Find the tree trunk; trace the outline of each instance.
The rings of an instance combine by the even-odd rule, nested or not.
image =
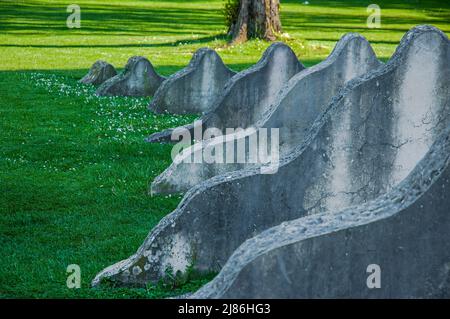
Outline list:
[[[240,0],[240,6],[237,20],[231,28],[232,40],[232,44],[244,42],[250,38],[260,38],[271,41],[276,40],[276,34],[281,32],[281,23],[279,13],[279,0]]]

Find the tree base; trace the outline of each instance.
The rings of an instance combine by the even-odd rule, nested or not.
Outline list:
[[[239,14],[236,23],[230,27],[230,31],[232,38],[231,43],[236,44],[244,42],[251,38],[259,38],[271,41],[276,40],[276,34],[282,31],[279,13],[279,0],[241,0],[240,3]]]

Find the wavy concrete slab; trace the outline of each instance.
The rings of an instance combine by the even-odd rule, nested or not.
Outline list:
[[[389,192],[372,201],[337,212],[330,211],[305,217],[273,227],[248,240],[235,251],[217,277],[189,298],[450,298],[450,199],[449,195],[450,181],[450,125],[409,176],[400,184]],[[367,280],[372,271],[369,265],[377,265],[380,272],[380,287],[375,289],[368,289]]]
[[[104,82],[96,91],[96,95],[103,96],[132,96],[136,97],[143,96],[152,96],[165,79],[156,72],[149,60],[144,57],[138,56],[133,56],[128,61],[123,72]]]
[[[206,48],[201,48],[195,52],[188,66],[169,77],[159,88],[149,106],[150,110],[156,113],[189,114],[198,113],[205,113],[211,110],[215,101],[223,91],[225,85],[230,78],[236,74],[224,64],[219,55],[213,50]]]
[[[249,145],[252,139],[256,140],[260,136],[270,136],[270,132],[264,133],[260,128],[270,129],[275,128],[279,129],[279,157],[285,155],[302,142],[311,125],[318,115],[322,113],[329,104],[333,96],[350,80],[380,66],[380,62],[377,59],[370,45],[365,38],[357,34],[349,33],[342,37],[328,58],[319,64],[298,73],[289,80],[278,94],[276,101],[272,104],[258,121],[252,125],[253,130],[226,135],[226,141],[223,136],[200,142],[204,145],[192,146],[179,155],[167,169],[152,182],[151,189],[151,194],[184,192],[193,186],[216,175],[235,171],[241,169],[259,166],[265,162],[269,162],[270,158],[258,157],[258,149],[245,148],[245,160],[239,162],[236,156],[232,157],[233,161],[227,161],[227,152],[223,152],[223,159],[219,162],[209,163],[205,161],[197,162],[193,160],[209,153],[217,147],[226,150],[230,147],[234,148],[233,154],[238,154],[239,145]],[[271,150],[270,145],[266,148]],[[270,155],[270,151],[265,153]]]
[[[261,118],[268,108],[274,101],[276,94],[289,79],[294,75],[305,68],[298,60],[294,52],[286,45],[282,43],[274,43],[265,51],[261,59],[254,65],[248,69],[238,73],[229,80],[223,90],[222,94],[216,101],[211,111],[204,115],[200,118],[201,122],[200,131],[204,131],[208,128],[216,128],[223,131],[227,128],[239,127],[246,128],[250,126]],[[171,142],[172,133],[178,128],[174,128],[153,134],[147,138],[148,142]],[[190,131],[194,137],[194,123],[181,127]]]
[[[89,71],[79,82],[86,84],[100,85],[107,80],[117,75],[117,73],[113,65],[112,65],[107,62],[102,60],[97,60],[91,67]]]
[[[273,175],[261,175],[258,169],[248,169],[217,176],[190,189],[176,210],[164,218],[151,232],[135,255],[104,270],[93,280],[93,285],[99,284],[101,278],[107,277],[119,284],[143,285],[147,282],[157,280],[166,274],[168,269],[174,272],[185,271],[189,265],[200,271],[220,270],[236,248],[246,240],[273,226],[308,215],[329,211],[337,211],[372,200],[395,187],[408,175],[427,152],[438,135],[450,124],[449,81],[449,51],[448,40],[444,34],[431,27],[417,27],[406,34],[393,57],[386,65],[360,78],[350,81],[320,118],[312,126],[311,131],[305,142],[281,160],[279,171]]]
[[[405,42],[413,42],[408,53],[396,57],[404,66],[396,70],[389,67],[349,86],[340,104],[345,104],[353,95],[360,103],[363,92],[372,85],[379,86],[383,78],[394,80],[397,74],[400,87],[391,104],[404,103],[403,112],[415,111],[420,114],[409,114],[410,126],[408,130],[401,115],[394,117],[397,122],[393,128],[397,135],[407,134],[414,137],[415,149],[407,148],[409,157],[418,158],[422,153],[422,146],[426,143],[424,128],[432,132],[431,136],[442,133],[409,175],[395,187],[374,200],[336,212],[332,210],[300,218],[269,229],[249,240],[236,250],[218,276],[195,294],[193,298],[305,298],[450,298],[450,221],[448,191],[450,184],[450,134],[449,111],[450,51],[448,41],[444,35],[429,27],[420,27],[408,33],[397,51],[405,51]],[[377,289],[367,289],[367,266],[377,264],[381,270],[381,287]],[[415,102],[406,96],[420,98],[424,91],[414,92],[430,80],[430,75],[436,76],[423,100],[416,103],[416,108],[408,109],[408,105]],[[398,149],[394,163],[402,162],[402,168],[412,167],[412,162]],[[415,73],[420,63],[433,69],[427,73]],[[419,75],[413,82],[408,81],[408,73]],[[419,121],[413,121],[416,115],[427,115]],[[429,96],[434,93],[443,95],[434,99]],[[421,106],[427,111],[421,114],[417,108]],[[394,170],[391,178],[395,181],[397,177]],[[419,63],[417,58],[426,58]]]

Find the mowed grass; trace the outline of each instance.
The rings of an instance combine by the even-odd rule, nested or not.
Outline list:
[[[0,3],[0,231],[0,297],[42,297],[147,298],[168,296],[195,289],[209,278],[196,278],[184,284],[150,286],[146,289],[89,288],[90,281],[103,268],[134,253],[150,230],[164,216],[172,211],[180,201],[180,196],[148,196],[148,183],[170,164],[170,145],[147,144],[143,140],[148,134],[192,121],[196,116],[152,115],[146,108],[150,98],[98,98],[93,95],[94,88],[78,84],[78,80],[96,59],[105,59],[121,69],[131,55],[147,56],[161,74],[168,75],[185,66],[196,49],[206,46],[216,49],[230,67],[241,70],[256,62],[270,43],[258,40],[232,47],[228,47],[221,12],[223,1],[198,0],[184,1],[77,1],[81,8],[81,29],[67,29],[66,1],[4,1]],[[338,39],[347,32],[359,32],[370,40],[380,58],[388,59],[404,33],[416,24],[433,24],[449,34],[450,3],[446,1],[376,1],[382,9],[382,29],[368,29],[366,8],[372,1],[311,1],[307,6],[301,1],[282,1],[282,21],[285,34],[281,39],[291,45],[301,61],[308,65],[315,64],[327,56]],[[73,290],[66,288],[66,267],[70,264],[79,264],[82,272],[82,289]]]
[[[58,0],[1,0],[0,5],[0,70],[56,69],[71,70],[81,70],[75,74],[79,76],[97,59],[104,59],[118,67],[123,67],[131,55],[146,55],[163,74],[169,74],[186,65],[196,49],[205,46],[216,48],[227,64],[240,70],[258,59],[270,43],[256,40],[242,45],[227,47],[226,30],[222,13],[223,0],[195,0],[189,1],[175,0],[157,1],[81,0],[75,2],[81,7],[81,29],[67,29],[66,20],[69,15],[66,11],[68,1]],[[300,0],[281,0],[281,16],[286,36],[282,39],[289,43],[304,63],[310,65],[326,57],[340,37],[347,32],[359,32],[370,40],[380,58],[386,59],[390,57],[404,33],[416,24],[432,24],[450,33],[450,2],[438,0],[387,0],[375,1],[381,8],[381,29],[368,29],[366,23],[368,15],[366,8],[373,0],[311,0],[307,6]]]
[[[122,296],[123,292],[112,290],[106,294],[98,290],[87,289],[94,275],[102,268],[127,256],[137,249],[148,232],[161,218],[175,208],[180,196],[157,196],[151,197],[147,196],[148,183],[170,163],[170,145],[144,143],[143,138],[147,133],[193,121],[194,115],[181,118],[165,116],[155,116],[147,112],[147,99],[105,98],[94,98],[92,89],[81,85],[71,78],[40,73],[2,72],[0,79],[2,131],[0,167],[1,177],[0,251],[1,255],[0,292],[3,297],[21,296],[25,297],[104,296]],[[83,289],[77,291],[66,289],[66,267],[70,264],[78,264],[82,269]],[[151,295],[163,293],[159,288],[156,292],[137,290],[127,291],[127,297],[138,294]]]

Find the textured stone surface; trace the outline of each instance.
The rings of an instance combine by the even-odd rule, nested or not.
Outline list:
[[[234,147],[236,155],[238,143],[249,143],[250,139],[255,138],[261,134],[258,128],[279,128],[280,156],[285,155],[296,146],[302,142],[309,128],[318,115],[322,113],[331,101],[331,99],[345,83],[352,79],[380,66],[380,62],[376,58],[372,49],[366,39],[359,35],[350,33],[344,36],[337,44],[334,50],[326,60],[315,66],[298,73],[290,79],[280,91],[276,100],[267,110],[256,123],[251,126],[256,130],[252,133],[243,134],[240,138],[237,133],[226,136],[235,139]],[[190,148],[176,158],[169,168],[154,180],[151,187],[151,194],[161,193],[180,192],[186,191],[191,187],[214,176],[246,168],[260,166],[259,162],[251,163],[249,159],[258,151],[246,149],[246,161],[242,163],[226,163],[225,159],[220,163],[197,163],[191,162],[187,163],[182,160],[186,157],[196,158],[218,144],[223,150],[227,149],[227,143],[221,138],[214,138],[203,142],[202,148],[197,145]]]
[[[96,94],[100,96],[133,96],[137,97],[142,96],[152,96],[165,79],[165,78],[157,74],[149,60],[144,57],[134,56],[129,59],[123,72],[110,79],[105,82],[97,89]]]
[[[214,104],[211,111],[201,117],[203,131],[212,127],[222,130],[229,128],[239,127],[244,128],[248,127],[260,119],[269,107],[275,100],[277,93],[286,82],[294,75],[304,69],[304,66],[300,63],[292,50],[286,45],[282,43],[274,43],[265,51],[261,59],[254,65],[248,69],[238,73],[228,81],[221,95]],[[169,129],[152,135],[146,140],[149,142],[170,142],[172,133],[175,129]],[[193,137],[194,124],[183,126],[192,132]]]
[[[190,297],[195,298],[450,298],[450,196],[450,125],[413,172],[396,188],[372,201],[337,212],[331,211],[305,217],[273,227],[248,240],[235,251],[217,277]],[[374,264],[380,267],[380,288],[370,290],[366,283],[368,278],[367,267]]]
[[[176,210],[164,218],[151,232],[136,254],[125,260],[107,268],[94,279],[93,284],[97,285],[102,277],[107,277],[121,284],[142,285],[149,281],[159,280],[168,268],[177,271],[184,271],[191,264],[199,271],[220,270],[231,255],[244,241],[280,223],[311,215],[337,211],[373,200],[398,186],[428,152],[433,142],[450,124],[449,81],[449,40],[440,32],[430,27],[419,27],[407,33],[393,57],[387,64],[357,79],[351,80],[334,99],[325,112],[316,120],[304,142],[282,159],[278,173],[273,175],[260,175],[258,169],[247,169],[214,177],[190,189]]]
[[[206,48],[202,48],[195,52],[195,53],[188,66],[168,78],[159,88],[149,106],[149,109],[156,113],[171,113],[176,114],[205,113],[211,110],[215,101],[222,92],[227,81],[236,73],[225,66],[219,55],[213,50]]]
[[[322,181],[321,199],[327,202],[326,209],[318,210],[319,202],[304,213],[305,217],[282,223],[248,240],[235,251],[217,277],[195,294],[194,298],[437,298],[450,298],[450,201],[447,194],[450,184],[450,49],[445,35],[429,27],[419,27],[409,32],[404,38],[396,54],[384,68],[350,84],[330,109],[331,117],[319,123],[306,153],[317,152],[316,161],[322,152],[326,136],[323,132],[333,132],[333,121],[344,123],[347,117],[351,121],[343,126],[358,130],[362,135],[340,135],[341,141],[351,140],[350,145],[342,145],[347,151],[337,153],[337,157],[326,156],[340,169],[335,179],[326,179],[330,185],[340,183],[340,192],[328,193]],[[367,266],[375,263],[381,267],[381,289],[368,289],[366,282],[368,275]],[[369,147],[380,153],[370,161],[365,160],[355,164]],[[366,173],[364,166],[374,171],[368,175],[366,189],[360,187],[359,183]],[[346,176],[342,173],[354,168],[361,176]],[[345,165],[339,165],[338,159],[344,160],[343,155],[350,156]],[[375,141],[377,130],[381,137],[380,141]],[[359,152],[352,156],[352,147]],[[342,111],[353,107],[353,112]],[[364,121],[354,120],[362,116]],[[385,113],[379,118],[376,113]]]
[[[81,83],[88,84],[99,85],[111,78],[117,75],[115,68],[110,64],[105,61],[97,60],[91,67],[89,71],[80,81]]]

